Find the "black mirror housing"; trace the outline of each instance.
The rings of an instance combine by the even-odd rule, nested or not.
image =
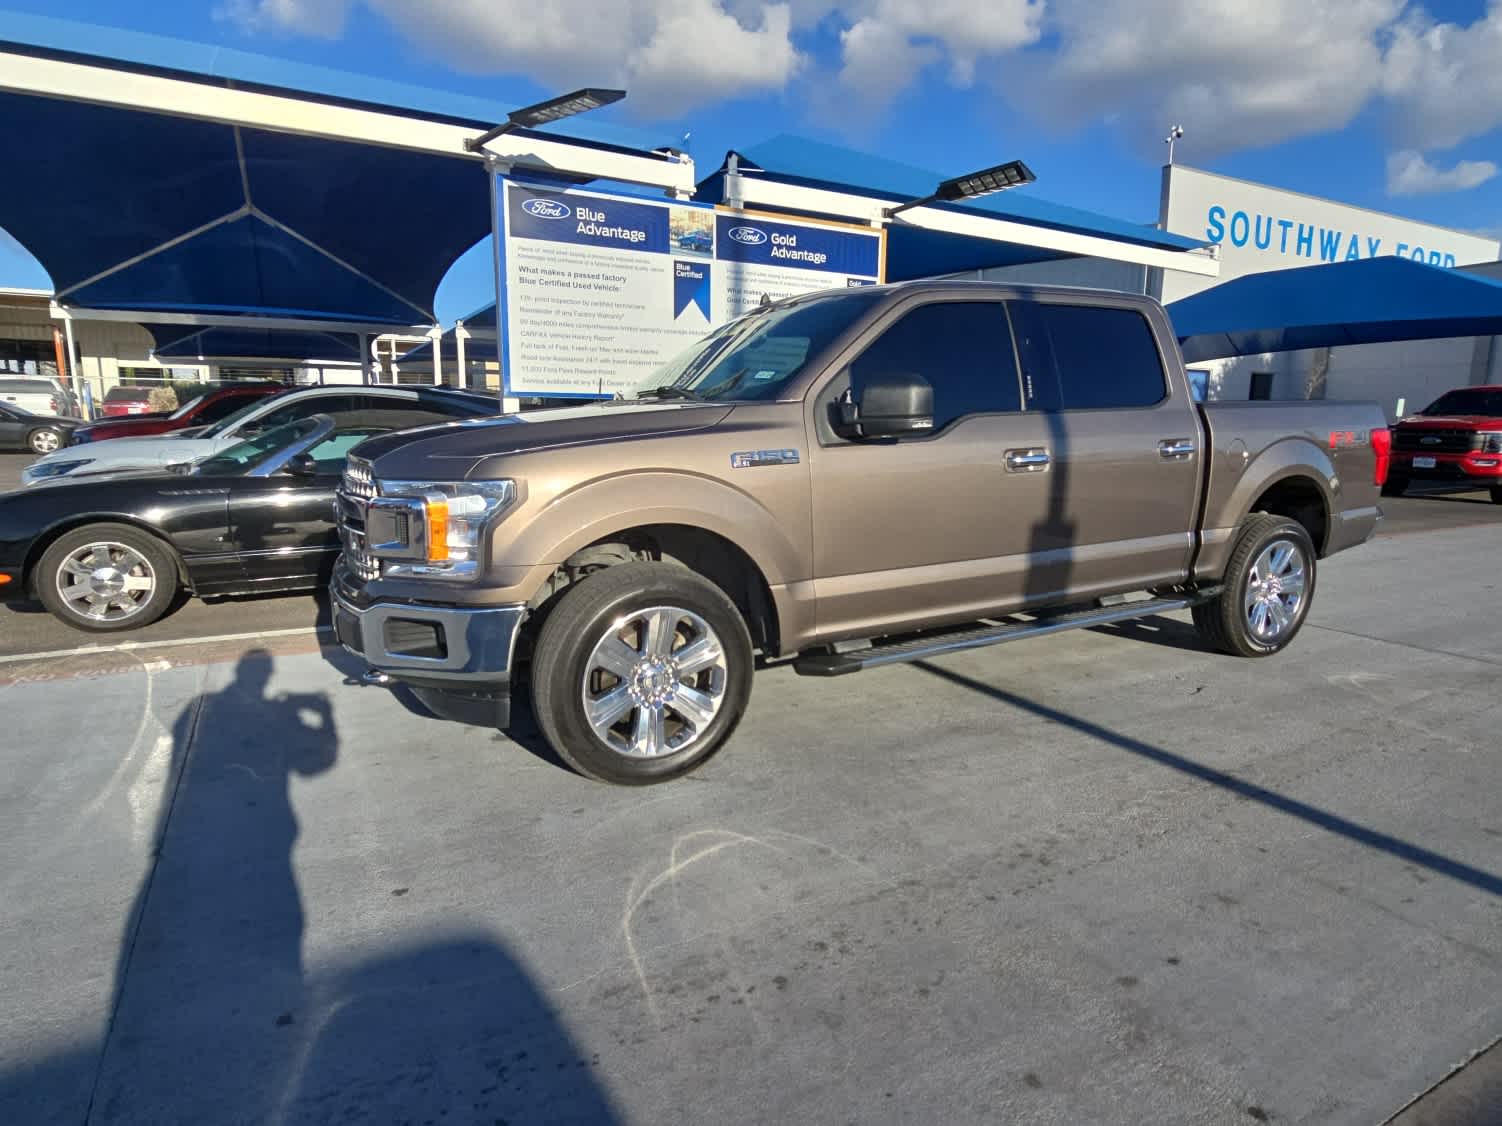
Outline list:
[[[880,376],[868,380],[858,400],[848,399],[840,403],[842,424],[858,436],[867,438],[896,437],[933,431],[933,390],[931,384],[919,374],[906,373]]]
[[[296,455],[287,462],[282,471],[287,475],[299,477],[312,477],[317,475],[317,464],[309,453],[304,452]]]

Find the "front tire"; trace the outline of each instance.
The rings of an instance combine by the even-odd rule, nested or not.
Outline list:
[[[1502,505],[1502,486],[1492,486],[1490,489],[1490,498],[1492,503]]]
[[[55,452],[65,444],[62,433],[56,429],[48,427],[43,427],[30,432],[27,437],[27,444],[31,451],[39,455],[45,455]]]
[[[740,611],[721,589],[694,572],[673,563],[632,562],[593,573],[563,593],[539,631],[532,666],[533,710],[544,737],[564,761],[586,777],[621,785],[645,785],[682,776],[705,762],[731,736],[749,700],[753,667],[752,643]]]
[[[1389,476],[1381,488],[1381,495],[1391,497],[1401,496],[1405,493],[1410,483],[1409,479],[1405,477]]]
[[[1221,595],[1192,609],[1193,620],[1202,638],[1211,646],[1234,656],[1265,657],[1281,651],[1294,639],[1306,618],[1315,587],[1317,563],[1314,545],[1304,526],[1284,517],[1257,513],[1245,522],[1230,555]]]
[[[102,523],[80,527],[62,535],[47,548],[35,568],[33,583],[38,596],[56,618],[77,629],[92,632],[116,632],[142,627],[160,618],[170,608],[179,588],[177,561],[170,548],[153,536],[129,525]]]

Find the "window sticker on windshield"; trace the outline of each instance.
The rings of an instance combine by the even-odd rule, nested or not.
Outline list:
[[[773,379],[778,375],[777,371],[768,369],[758,371],[753,375],[752,379],[763,381]]]

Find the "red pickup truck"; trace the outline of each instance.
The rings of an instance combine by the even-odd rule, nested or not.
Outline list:
[[[1479,488],[1489,487],[1492,501],[1502,505],[1502,385],[1464,387],[1449,391],[1418,413],[1394,424],[1390,472],[1384,490],[1384,495],[1399,495],[1415,480],[1472,484]]]

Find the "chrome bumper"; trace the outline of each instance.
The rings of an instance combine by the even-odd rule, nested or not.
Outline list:
[[[455,688],[506,684],[511,676],[517,634],[526,615],[526,606],[512,605],[489,608],[438,607],[408,603],[376,603],[360,608],[341,595],[336,587],[333,591],[333,627],[340,645],[375,669],[401,679],[454,682]]]

